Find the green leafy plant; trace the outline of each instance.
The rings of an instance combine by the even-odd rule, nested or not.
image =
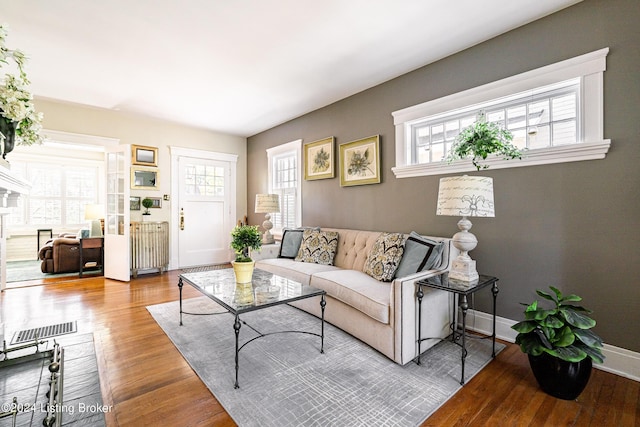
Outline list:
[[[478,119],[474,124],[463,129],[456,138],[446,159],[448,163],[461,159],[471,158],[473,164],[477,170],[486,169],[490,166],[482,163],[489,155],[494,154],[499,155],[506,159],[522,159],[522,151],[511,143],[513,139],[513,135],[509,130],[505,129],[495,122],[487,122],[483,113],[480,113]]]
[[[146,215],[150,215],[149,208],[151,208],[152,207],[154,203],[152,199],[148,198],[144,198],[141,203],[146,210],[145,211],[143,214]]]
[[[12,70],[9,59],[13,60],[19,73],[18,77],[5,71],[4,76],[0,81],[0,116],[8,120],[16,123],[15,133],[17,145],[41,144],[44,139],[41,134],[43,115],[35,111],[32,94],[29,90],[30,81],[27,77],[25,69],[26,57],[24,53],[19,50],[12,50],[6,47],[7,29],[0,24],[0,71],[6,67]]]
[[[547,309],[540,307],[537,300],[529,305],[522,303],[526,307],[524,320],[511,327],[518,332],[516,342],[524,353],[536,356],[546,353],[569,362],[578,362],[589,356],[595,363],[601,363],[605,360],[601,350],[602,346],[602,339],[590,330],[597,323],[587,315],[593,313],[583,307],[574,305],[569,303],[582,301],[581,297],[573,294],[565,296],[556,288],[551,286],[552,294],[537,289],[536,293],[541,297],[553,303],[554,307]]]
[[[256,250],[261,248],[262,243],[260,233],[257,226],[243,225],[239,225],[234,228],[231,233],[232,238],[231,243],[231,248],[236,252],[236,262],[251,262],[252,260],[249,255],[249,250]]]

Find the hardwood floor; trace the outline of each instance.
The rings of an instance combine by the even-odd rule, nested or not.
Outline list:
[[[229,426],[236,425],[189,366],[146,310],[146,306],[178,299],[177,271],[160,275],[147,275],[127,283],[107,280],[101,277],[50,282],[44,285],[8,289],[0,294],[0,308],[7,335],[28,323],[38,326],[78,319],[78,332],[93,332],[95,341],[104,404],[114,406],[106,415],[107,426]],[[595,369],[587,388],[576,401],[565,401],[553,398],[540,391],[529,369],[527,358],[515,345],[510,344],[493,361],[425,422],[423,426],[640,426],[640,383]],[[199,296],[198,292],[186,285],[183,289],[185,298]]]

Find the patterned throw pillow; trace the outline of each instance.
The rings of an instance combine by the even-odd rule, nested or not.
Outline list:
[[[302,240],[298,254],[295,259],[295,261],[328,265],[333,265],[333,263],[338,243],[338,232],[326,231],[322,231],[311,229],[305,229],[303,233]]]
[[[382,233],[376,241],[365,263],[364,272],[374,278],[381,281],[391,281],[403,255],[404,249],[404,238],[403,234],[397,233]]]

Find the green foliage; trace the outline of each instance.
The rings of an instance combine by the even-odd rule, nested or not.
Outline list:
[[[144,214],[146,215],[149,214],[149,207],[150,209],[153,205],[153,200],[149,198],[144,198],[141,203],[142,205],[146,210]]]
[[[231,247],[236,252],[236,262],[248,262],[252,261],[249,255],[249,250],[255,250],[260,249],[262,242],[260,233],[257,226],[241,225],[234,228],[231,233],[232,238]]]
[[[506,159],[522,159],[522,151],[512,144],[513,134],[508,130],[493,122],[487,122],[482,113],[479,118],[473,125],[463,129],[458,135],[446,160],[449,164],[456,160],[461,159],[471,158],[473,165],[479,170],[488,168],[489,166],[481,163],[491,154],[495,154],[501,156]]]
[[[551,355],[570,362],[577,362],[589,357],[596,363],[601,363],[605,360],[602,351],[602,339],[590,330],[597,323],[587,315],[592,312],[582,307],[568,303],[579,302],[582,298],[573,294],[564,297],[558,288],[551,286],[552,294],[539,290],[535,291],[539,296],[551,302],[555,306],[549,310],[539,307],[537,300],[525,307],[525,320],[513,325],[512,329],[517,331],[516,343],[520,345],[521,350],[525,353],[537,356],[545,352]]]

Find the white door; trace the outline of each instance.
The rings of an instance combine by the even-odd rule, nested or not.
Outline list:
[[[178,160],[179,197],[178,204],[178,228],[179,268],[225,263],[230,261],[230,233],[235,221],[232,216],[231,199],[234,179],[230,162],[211,159],[180,156]]]
[[[129,200],[130,194],[130,145],[120,145],[106,149],[106,210],[104,240],[104,277],[122,281],[130,281],[130,232],[129,228],[130,220]]]

